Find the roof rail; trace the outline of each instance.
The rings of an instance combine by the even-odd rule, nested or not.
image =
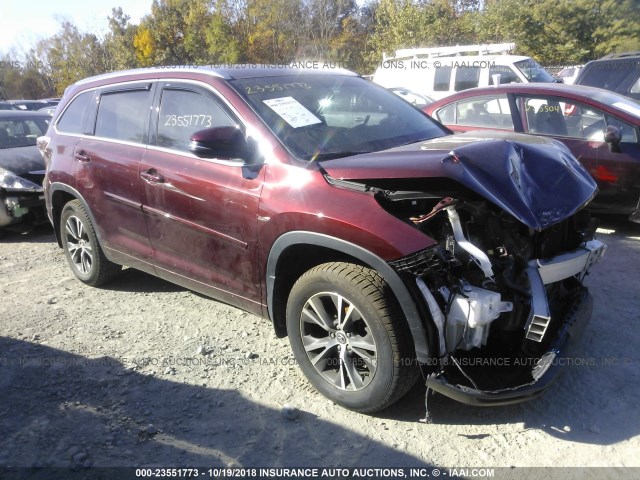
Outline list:
[[[640,56],[640,51],[629,51],[631,52],[611,53],[600,58],[600,60],[622,58],[634,56]]]
[[[462,54],[486,55],[493,54],[507,54],[515,48],[515,43],[504,43],[500,44],[484,44],[441,47],[400,49],[395,51],[395,55],[389,57],[383,52],[383,61],[394,59],[411,57],[416,58],[430,58],[460,56]]]

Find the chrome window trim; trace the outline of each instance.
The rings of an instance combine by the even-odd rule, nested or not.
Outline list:
[[[93,91],[100,90],[112,87],[126,86],[132,84],[150,83],[152,84],[158,80],[154,79],[148,79],[146,80],[136,80],[123,82],[115,84],[102,85],[89,88],[78,91],[67,103],[62,111],[57,116],[53,125],[53,127],[56,133],[61,134],[73,136],[91,136],[84,134],[78,134],[67,132],[62,131],[58,129],[58,124],[61,119],[64,115],[69,106],[74,102],[76,98],[82,94]]]
[[[118,83],[101,85],[85,89],[77,92],[71,100],[67,104],[61,113],[53,126],[56,134],[76,137],[82,139],[94,139],[111,143],[138,147],[142,147],[148,150],[152,150],[179,155],[191,159],[228,166],[241,167],[247,165],[243,162],[228,160],[202,158],[186,151],[151,145],[148,142],[144,143],[133,142],[92,135],[63,132],[57,129],[57,122],[62,116],[68,107],[75,99],[79,95],[86,92],[107,89],[134,84],[159,82],[166,83],[176,82],[175,88],[178,89],[182,85],[194,85],[204,89],[214,95],[214,98],[227,108],[235,118],[230,119],[233,121],[238,121],[238,127],[247,132],[248,128],[242,116],[234,106],[215,88],[211,85],[201,80],[186,79],[172,77],[160,78],[127,81]],[[157,69],[151,69],[150,71],[157,72],[162,71]],[[164,88],[160,84],[157,88]],[[169,71],[175,72],[175,68]],[[159,109],[152,105],[152,108]]]
[[[147,150],[160,151],[160,152],[183,156],[183,157],[195,160],[224,165],[228,166],[232,166],[239,167],[246,166],[246,162],[240,161],[226,160],[214,158],[211,159],[199,157],[189,152],[182,150],[177,150],[164,147],[160,147],[152,145],[147,145]]]

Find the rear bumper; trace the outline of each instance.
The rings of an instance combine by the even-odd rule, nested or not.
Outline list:
[[[518,387],[492,391],[478,390],[461,385],[454,385],[449,382],[444,374],[436,375],[429,377],[426,383],[427,387],[446,396],[463,403],[478,406],[495,406],[513,404],[530,400],[542,395],[557,377],[565,365],[573,363],[570,356],[572,347],[581,336],[591,317],[593,306],[593,299],[585,287],[577,295],[573,306],[565,318],[563,325],[558,332],[547,352],[541,356],[537,364],[533,382]]]

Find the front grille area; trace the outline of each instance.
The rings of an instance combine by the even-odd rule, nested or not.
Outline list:
[[[388,262],[390,266],[399,272],[408,272],[418,276],[429,270],[440,267],[441,265],[441,260],[435,253],[435,247],[431,247],[417,252],[393,261]]]

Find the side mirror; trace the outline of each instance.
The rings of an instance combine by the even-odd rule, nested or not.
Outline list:
[[[611,152],[616,153],[621,153],[620,144],[622,138],[620,129],[617,127],[612,125],[607,127],[604,133],[604,140],[609,146]]]
[[[192,134],[190,141],[189,150],[197,156],[207,158],[240,159],[247,161],[251,158],[250,150],[246,140],[241,130],[235,127],[215,127],[198,131]]]

